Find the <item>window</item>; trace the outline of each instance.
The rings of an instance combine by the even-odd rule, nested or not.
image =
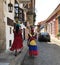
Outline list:
[[[60,15],[58,18],[58,22],[59,28],[58,26],[59,29],[59,33],[60,31]]]
[[[51,24],[51,35],[52,33],[52,22]]]
[[[23,9],[19,8],[19,21],[24,21],[24,14]]]
[[[9,40],[9,47],[11,47],[12,40]]]
[[[10,35],[12,32],[12,28],[10,26]]]

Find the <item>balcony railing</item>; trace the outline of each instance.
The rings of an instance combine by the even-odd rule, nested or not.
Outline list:
[[[31,1],[29,0],[19,0],[20,3],[29,2]]]

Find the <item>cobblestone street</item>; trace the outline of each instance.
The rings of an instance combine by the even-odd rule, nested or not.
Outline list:
[[[60,65],[60,0],[0,0],[0,65]],[[36,56],[33,56],[34,55]]]
[[[22,65],[60,65],[60,47],[57,45],[51,42],[46,43],[48,42],[38,42],[38,47],[39,55],[36,57],[29,57],[28,52],[27,53],[22,63]]]
[[[23,60],[28,48],[27,49],[26,41],[24,41],[23,44],[24,46],[22,51],[19,55],[15,56],[14,53],[14,52],[7,51],[3,53],[0,53],[0,65],[20,65],[22,61]]]

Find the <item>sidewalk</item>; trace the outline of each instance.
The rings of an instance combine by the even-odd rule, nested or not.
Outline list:
[[[25,40],[23,44],[24,46],[22,52],[17,56],[15,57],[13,52],[7,51],[3,53],[0,53],[0,65],[21,65],[22,60],[23,60],[26,53],[28,49],[26,42]]]
[[[52,37],[51,38],[51,42],[55,43],[55,44],[60,46],[60,40],[56,39],[58,38]]]

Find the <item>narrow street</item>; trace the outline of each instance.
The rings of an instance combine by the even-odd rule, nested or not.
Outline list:
[[[58,45],[54,44],[51,42],[37,42],[39,55],[36,57],[29,57],[28,52],[26,54],[24,59],[22,63],[22,65],[60,65],[60,47]]]
[[[0,0],[0,65],[60,65],[60,0]],[[33,49],[33,54],[37,54],[37,47],[38,46],[38,56],[34,57],[29,56],[29,53],[32,52],[31,50]],[[33,40],[37,39],[41,41],[43,40],[46,41],[50,41],[48,42],[38,42],[37,40],[37,46],[36,45],[35,41]],[[29,49],[28,46],[30,43],[31,47]],[[29,51],[30,49],[30,52]]]

